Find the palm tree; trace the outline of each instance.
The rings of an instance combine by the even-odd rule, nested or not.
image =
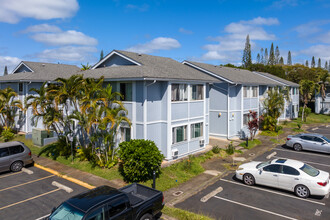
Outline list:
[[[320,85],[319,84],[314,82],[310,80],[301,80],[299,84],[300,84],[300,92],[302,100],[302,101],[304,104],[302,112],[302,121],[304,120],[305,122],[306,118],[305,116],[304,118],[304,114],[305,108],[306,108],[308,103],[312,96],[316,92],[318,93],[320,89]]]
[[[0,102],[2,103],[0,106],[0,113],[5,127],[9,128],[13,128],[14,123],[17,110],[19,109],[23,110],[22,102],[21,101],[16,99],[17,95],[17,93],[11,88],[9,87],[2,90],[0,90]]]
[[[92,66],[91,65],[90,66],[88,62],[86,65],[81,64],[82,68],[81,69],[82,71],[86,70],[91,69]]]
[[[322,99],[322,106],[321,113],[323,113],[324,109],[324,103],[326,96],[326,86],[327,84],[330,80],[329,74],[326,70],[325,72],[321,74],[320,79],[320,91]]]

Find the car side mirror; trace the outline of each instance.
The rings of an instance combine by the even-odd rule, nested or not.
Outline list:
[[[328,144],[328,142],[324,141],[323,140],[323,144]]]
[[[56,206],[55,208],[54,206],[51,212],[52,213],[54,213],[55,209],[56,211]]]
[[[261,174],[263,170],[262,168],[257,169],[259,170],[259,174]]]

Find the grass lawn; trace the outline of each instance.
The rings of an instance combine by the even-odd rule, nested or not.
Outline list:
[[[311,113],[307,118],[306,122],[302,122],[301,117],[293,120],[289,122],[283,122],[282,125],[286,127],[295,128],[298,130],[298,123],[302,124],[306,124],[323,123],[330,123],[330,116],[328,115],[319,114]],[[304,132],[302,131],[297,131],[300,132]]]
[[[248,140],[248,147],[246,147],[246,142],[243,142],[238,145],[241,146],[247,149],[250,149],[255,147],[256,146],[261,144],[262,142],[260,140],[256,139],[252,140]]]
[[[203,215],[197,214],[191,212],[176,208],[172,208],[172,207],[165,206],[162,211],[164,214],[177,219],[184,220],[211,220],[214,219]]]
[[[261,130],[260,135],[265,136],[271,136],[272,137],[277,136],[283,133],[285,131],[281,130],[278,132],[278,133],[274,131],[262,131]]]

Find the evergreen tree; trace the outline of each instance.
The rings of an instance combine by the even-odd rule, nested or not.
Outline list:
[[[318,66],[316,67],[321,68],[321,59],[319,57],[318,62]]]
[[[4,72],[4,76],[7,75],[8,75],[7,65],[6,67],[5,65]]]
[[[259,65],[260,61],[260,54],[258,52],[257,57],[257,62]]]
[[[328,70],[330,73],[330,61],[329,59],[328,66]]]
[[[305,66],[308,67],[309,67],[308,59],[307,61],[306,59]]]
[[[261,64],[264,64],[264,50],[265,49],[261,48],[260,53],[261,56],[260,61]]]
[[[311,68],[315,68],[315,59],[313,55],[311,63]]]
[[[104,53],[103,50],[101,50],[100,55],[100,59],[101,61],[104,57]]]
[[[267,65],[268,61],[268,51],[266,47],[265,50],[264,61],[264,65]]]
[[[328,70],[328,62],[326,60],[324,68],[326,70]]]
[[[280,58],[280,52],[278,46],[276,46],[275,55],[275,64],[279,64]]]
[[[279,61],[279,64],[283,65],[284,64],[284,60],[282,56],[281,57]]]
[[[291,51],[290,53],[290,51],[288,52],[287,65],[292,65]]]
[[[275,65],[275,60],[274,47],[272,42],[269,55],[268,65]]]
[[[249,37],[249,35],[247,35],[246,40],[245,47],[243,53],[242,63],[243,67],[247,68],[248,67],[252,64],[251,51],[251,47]]]

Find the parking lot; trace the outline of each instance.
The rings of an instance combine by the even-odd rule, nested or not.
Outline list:
[[[63,201],[75,195],[87,190],[86,188],[54,175],[36,167],[30,167],[20,172],[14,173],[10,172],[0,173],[0,219],[3,220],[22,219],[33,220],[43,217],[50,213],[53,207],[57,207]],[[71,188],[72,192],[69,192]]]
[[[220,179],[214,184],[195,195],[176,205],[176,207],[188,210],[197,213],[201,213],[217,219],[299,219],[330,219],[330,199],[326,197],[321,197],[313,196],[306,199],[299,198],[292,192],[257,185],[255,186],[249,186],[245,185],[240,181],[234,178],[234,172]],[[330,172],[330,155],[326,154],[303,151],[301,152],[296,152],[284,146],[277,146],[277,147],[253,160],[258,161],[267,161],[266,157],[274,152],[277,154],[271,158],[285,158],[299,160],[309,164],[318,169]],[[330,138],[330,126],[324,126],[310,131],[314,133],[320,133]]]

